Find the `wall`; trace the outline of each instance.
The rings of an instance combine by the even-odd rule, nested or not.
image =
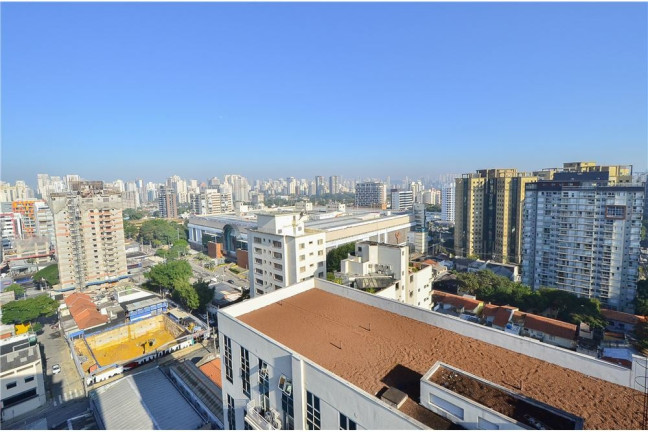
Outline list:
[[[42,363],[39,355],[37,360],[30,363],[23,363],[20,367],[7,371],[6,370],[0,371],[0,398],[4,400],[35,388],[37,396],[9,407],[2,408],[2,420],[6,421],[35,409],[45,404],[46,400]],[[10,389],[6,387],[10,382],[15,382],[16,386]],[[29,348],[38,351],[40,346],[37,344]],[[35,377],[31,382],[24,382],[27,377]]]

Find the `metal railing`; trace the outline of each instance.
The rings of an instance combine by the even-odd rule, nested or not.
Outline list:
[[[246,406],[246,416],[245,420],[253,427],[258,430],[276,430],[281,429],[281,424],[279,418],[279,413],[272,409],[265,410],[260,406],[259,406],[255,400],[250,400]]]

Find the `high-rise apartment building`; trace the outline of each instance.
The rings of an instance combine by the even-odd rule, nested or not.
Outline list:
[[[398,211],[401,211],[411,209],[413,204],[413,192],[410,190],[403,190],[391,189],[391,209]]]
[[[115,191],[104,189],[102,182],[76,182],[71,192],[61,193],[53,193],[50,198],[50,206],[53,213],[56,232],[56,244],[61,290],[83,289],[91,285],[101,285],[114,282],[128,277],[122,214],[122,202],[121,195]]]
[[[36,227],[35,208],[36,200],[17,200],[12,202],[12,212],[22,215],[23,229],[23,236],[26,238],[32,237],[36,235]]]
[[[460,256],[476,255],[482,259],[487,259],[505,263],[520,263],[521,257],[522,205],[524,201],[525,184],[536,181],[537,177],[522,173],[518,173],[516,169],[490,169],[480,170],[473,174],[466,174],[455,180],[455,235],[454,242],[456,254]]]
[[[548,287],[561,289],[583,297],[599,299],[605,307],[632,313],[638,275],[639,247],[645,190],[643,185],[628,183],[631,168],[616,166],[611,167],[597,166],[589,163],[580,169],[571,164],[565,164],[565,171],[553,173],[553,180],[546,180],[527,185],[524,206],[522,281],[533,288]]]
[[[381,182],[363,182],[355,184],[355,207],[367,207],[384,209],[386,206],[386,197],[387,193],[385,184]]]
[[[158,203],[159,213],[161,218],[178,218],[177,207],[177,199],[176,195],[175,190],[166,186],[160,186],[158,196]]]
[[[340,193],[340,186],[339,177],[337,176],[330,176],[329,179],[329,193],[333,194],[337,194]]]
[[[202,193],[194,193],[190,194],[192,212],[197,215],[213,215],[220,214],[227,210],[223,205],[222,195],[215,189],[207,189]]]
[[[257,214],[258,228],[250,229],[248,234],[249,274],[251,296],[264,294],[313,277],[324,278],[326,274],[325,232],[304,228],[304,217],[297,213],[272,214]]]
[[[0,181],[0,202],[12,202],[16,200],[28,200],[34,198],[34,193],[32,189],[23,181],[18,180],[13,187],[10,183]]]
[[[455,223],[455,183],[450,183],[443,187],[441,191],[442,220],[448,222]]]
[[[325,180],[323,176],[316,176],[315,178],[316,196],[321,196],[325,194],[326,193],[326,189]]]

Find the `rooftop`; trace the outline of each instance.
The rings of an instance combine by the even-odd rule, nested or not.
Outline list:
[[[160,369],[156,368],[128,376],[105,385],[91,392],[90,396],[94,403],[96,411],[107,430],[139,429],[186,430],[197,429],[203,425],[204,421],[173,385]]]
[[[516,391],[520,380],[524,380],[523,395],[584,418],[586,429],[636,429],[640,427],[639,419],[631,414],[640,410],[632,408],[637,391],[599,379],[453,332],[316,288],[313,288],[237,317],[241,321],[371,394],[375,395],[387,386],[395,387],[407,393],[415,405],[419,400],[419,381],[431,366],[440,361],[509,389]],[[424,418],[431,412],[421,406],[410,406],[411,411],[400,410],[429,426],[431,421]]]
[[[524,327],[558,337],[572,340],[576,338],[577,330],[577,325],[562,321],[531,314],[523,314],[524,323]]]
[[[611,320],[617,321],[634,325],[638,324],[641,321],[647,318],[640,316],[603,308],[602,307],[601,313],[606,319]]]
[[[28,347],[15,351],[0,356],[0,370],[4,372],[30,364],[40,359],[39,345],[37,343],[36,345]]]
[[[71,314],[79,329],[87,329],[101,325],[108,322],[108,316],[101,314],[97,309],[96,305],[87,294],[81,293],[73,293],[64,300]]]
[[[459,309],[463,308],[471,311],[483,304],[483,301],[474,298],[461,296],[435,290],[433,293],[433,298],[434,302],[439,302],[449,304]]]
[[[199,369],[213,382],[220,388],[222,388],[221,368],[221,364],[220,357],[211,361],[200,366]]]

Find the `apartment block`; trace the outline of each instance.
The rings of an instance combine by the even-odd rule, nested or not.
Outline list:
[[[434,279],[431,267],[424,263],[409,263],[409,246],[405,245],[400,246],[383,243],[369,242],[357,242],[355,250],[355,255],[341,261],[341,274],[344,284],[387,298],[411,305],[430,309],[432,305],[432,284]]]
[[[227,429],[293,429],[297,430],[386,429],[453,429],[455,425],[470,429],[639,429],[642,394],[634,381],[641,373],[571,351],[442,314],[405,304],[319,279],[312,279],[218,311],[223,399],[223,414]]]
[[[448,222],[455,223],[455,184],[453,183],[447,185],[442,188],[441,193],[442,220]]]
[[[520,263],[521,258],[522,207],[524,200],[525,184],[537,181],[537,177],[522,173],[518,173],[516,169],[489,169],[477,171],[473,174],[466,174],[455,180],[455,237],[454,242],[456,254],[460,256],[475,255],[482,259],[488,259],[500,262]]]
[[[591,166],[591,162],[582,171],[576,171],[573,164],[565,164],[568,169],[553,174],[553,180],[547,180],[527,185],[524,212],[522,281],[535,289],[546,287],[562,289],[583,297],[599,299],[606,308],[632,313],[638,275],[639,247],[645,190],[643,185],[636,185],[625,182],[629,168]]]
[[[367,207],[385,209],[386,207],[386,196],[387,192],[386,185],[381,182],[364,182],[360,183],[357,183],[355,187],[355,207]]]
[[[77,185],[72,192],[51,194],[50,205],[53,212],[56,232],[56,244],[61,290],[82,289],[88,286],[112,283],[128,277],[122,214],[123,203],[119,192],[103,189],[103,182],[84,182]]]
[[[12,212],[22,215],[23,227],[23,233],[24,237],[30,237],[36,235],[36,219],[35,214],[36,200],[16,200],[12,202]]]
[[[340,184],[339,177],[337,176],[330,176],[329,179],[329,193],[333,194],[337,194],[340,193]]]
[[[22,238],[22,215],[10,212],[8,213],[0,213],[0,224],[2,244],[2,249],[10,249],[14,247],[15,241]]]
[[[160,186],[158,196],[158,203],[159,213],[161,218],[178,218],[177,207],[177,197],[176,193],[174,189],[167,186]]]
[[[248,234],[249,274],[251,296],[261,295],[313,277],[322,278],[326,277],[326,234],[321,231],[304,228],[305,216],[295,213],[281,214],[257,214],[257,227],[249,230]]]
[[[408,210],[412,208],[414,201],[414,193],[410,190],[403,190],[391,189],[391,210],[401,211]]]

